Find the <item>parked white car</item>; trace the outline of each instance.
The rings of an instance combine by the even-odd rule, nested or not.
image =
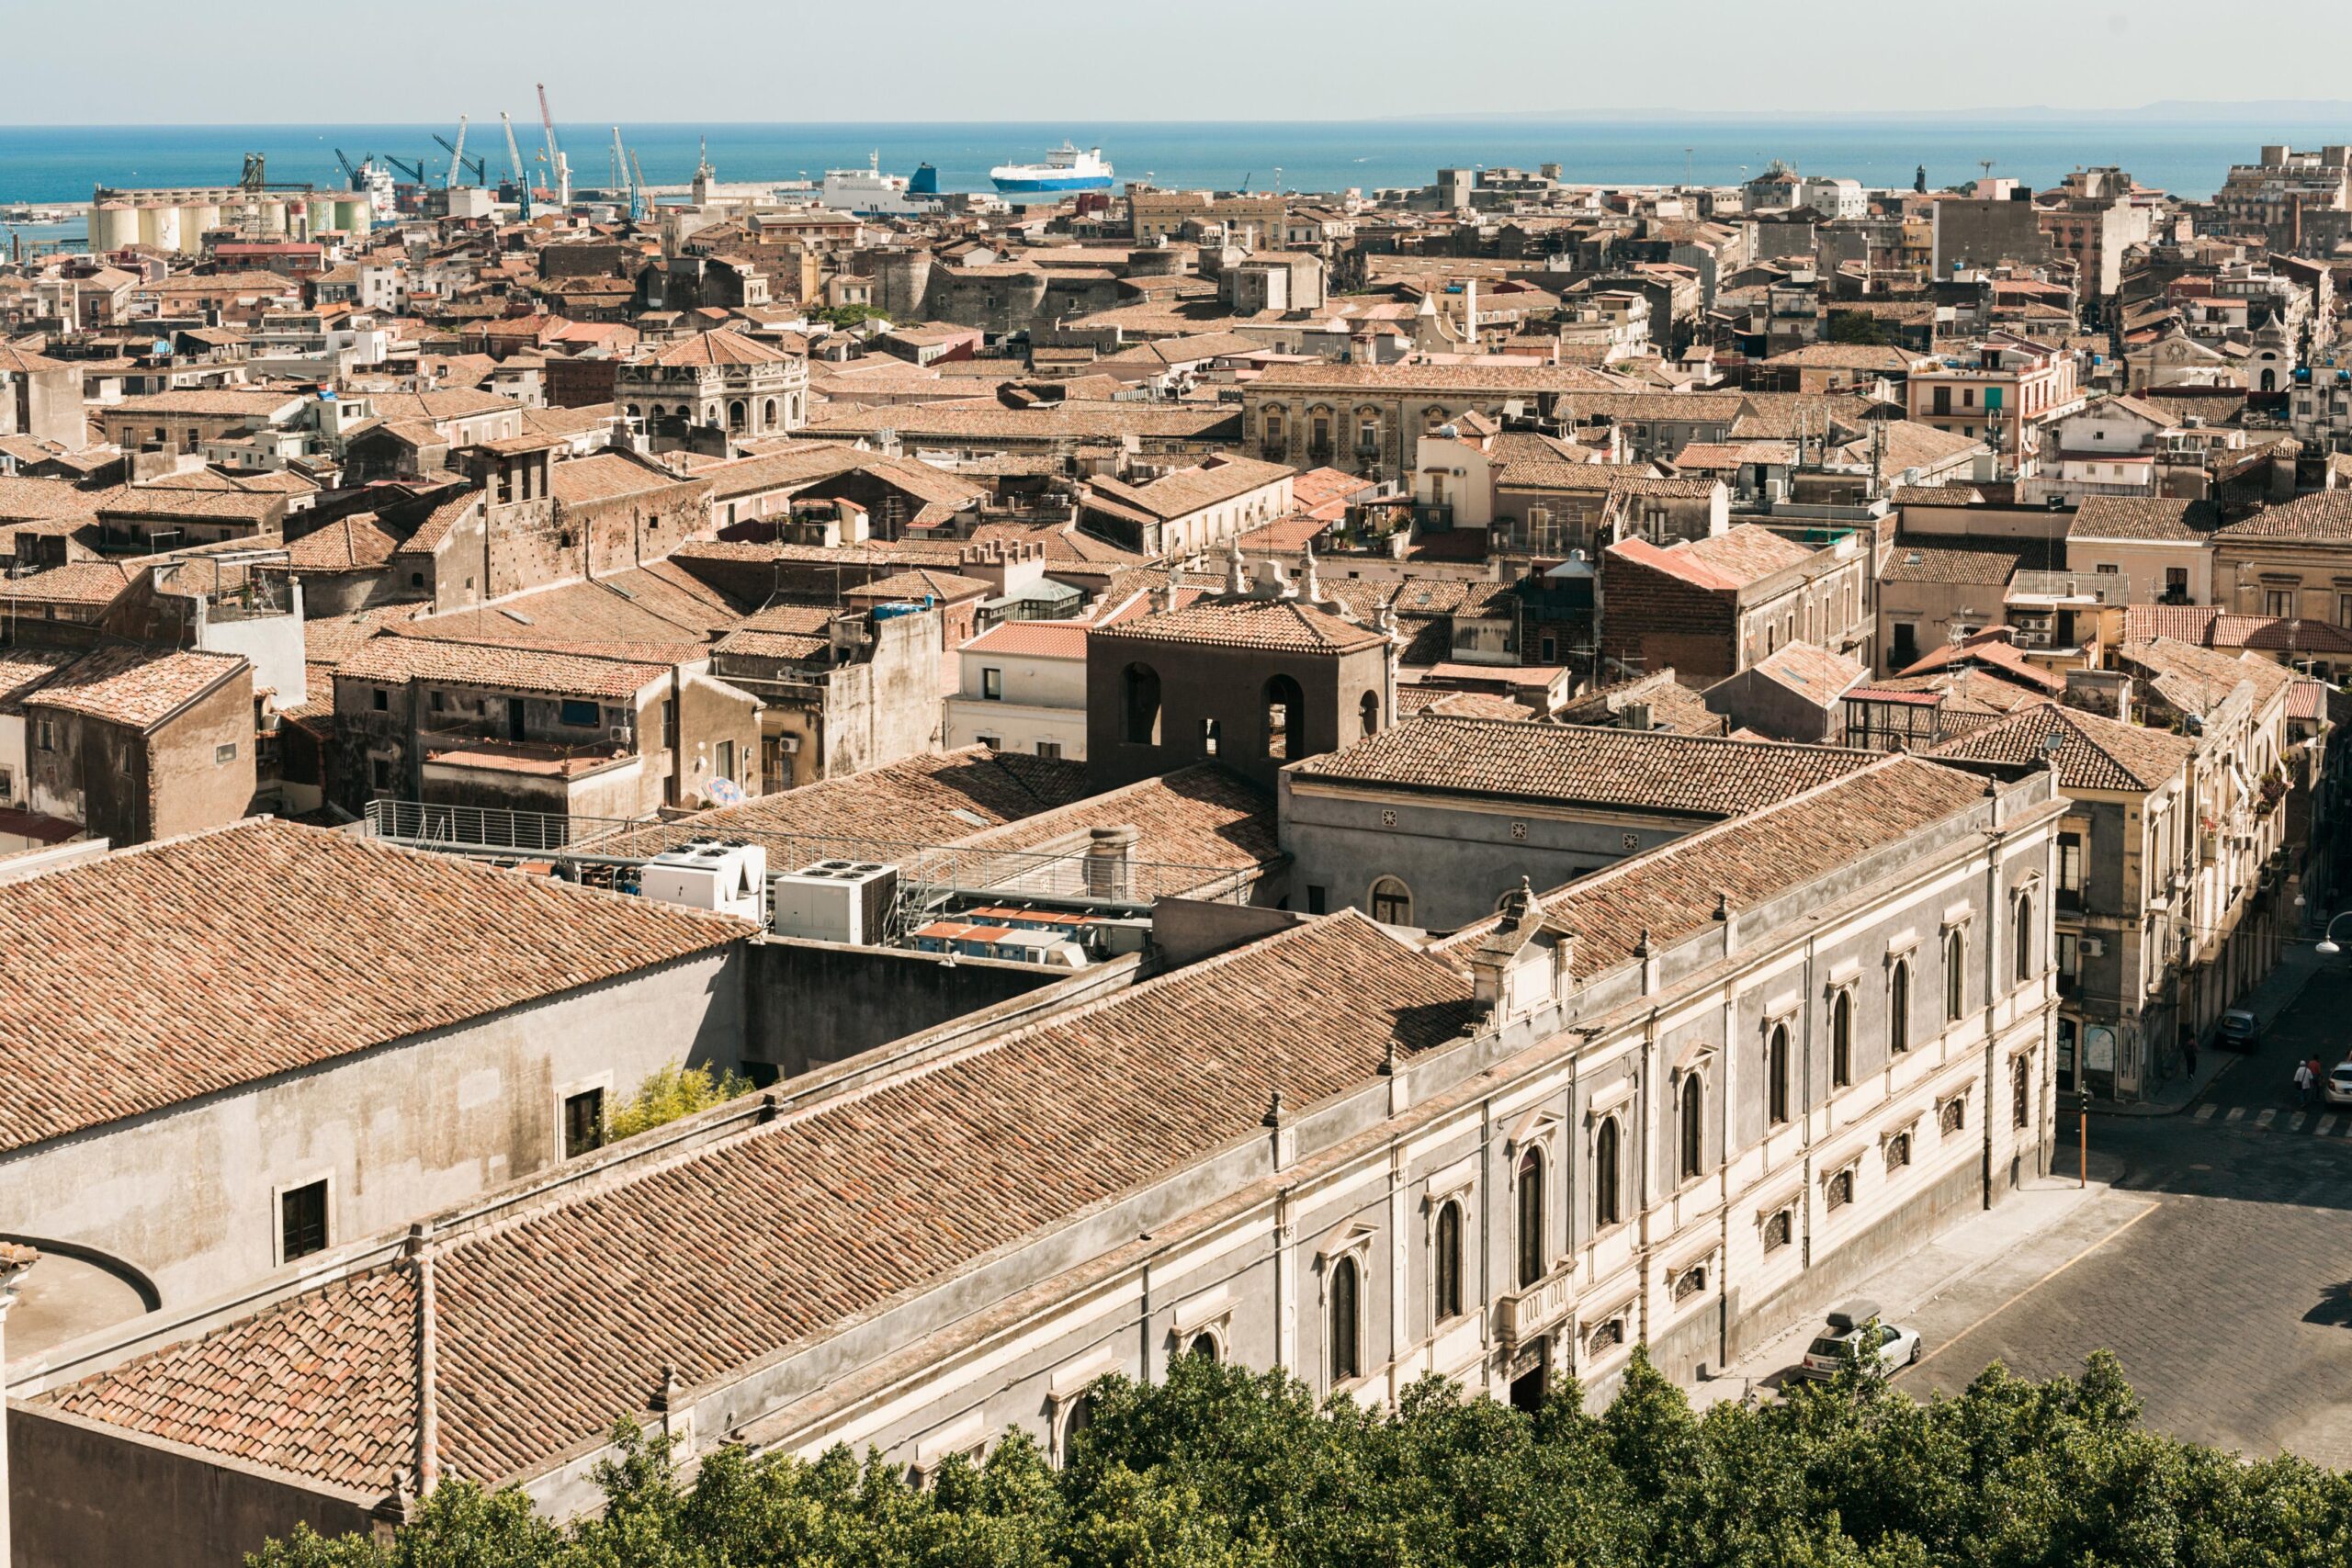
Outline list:
[[[1794,1373],[1802,1378],[1830,1380],[1845,1366],[1849,1349],[1858,1350],[1867,1365],[1872,1348],[1865,1344],[1865,1335],[1874,1337],[1876,1357],[1882,1369],[1889,1373],[1917,1362],[1922,1352],[1922,1337],[1917,1329],[1882,1321],[1880,1310],[1874,1303],[1857,1301],[1844,1305],[1827,1314],[1827,1331],[1812,1341]]]
[[[2325,1101],[2331,1105],[2352,1105],[2352,1059],[2336,1064],[2323,1086]]]

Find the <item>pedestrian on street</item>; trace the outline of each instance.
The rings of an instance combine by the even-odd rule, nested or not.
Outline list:
[[[2306,1061],[2299,1064],[2292,1078],[2298,1089],[2298,1102],[2300,1107],[2308,1107],[2312,1088],[2317,1077],[2313,1061]]]
[[[2197,1070],[2198,1045],[2194,1031],[2184,1031],[2181,1042],[2186,1075],[2193,1080]]]

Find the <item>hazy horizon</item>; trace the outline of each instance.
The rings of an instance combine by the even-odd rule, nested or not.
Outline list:
[[[209,8],[196,29],[184,4],[119,0],[107,10],[107,39],[170,39],[168,68],[134,81],[105,66],[115,51],[69,28],[40,71],[16,73],[0,121],[16,126],[447,125],[463,113],[492,128],[502,108],[522,127],[538,120],[535,83],[546,82],[559,123],[865,124],[1033,122],[1046,113],[1096,123],[1376,122],[1437,118],[1831,118],[2027,114],[2059,120],[2171,114],[2352,121],[2337,62],[2352,49],[2352,7],[2285,0],[2261,14],[2259,37],[2298,41],[2258,57],[2267,97],[2244,99],[2245,72],[2198,41],[2214,29],[2211,6],[2184,0],[2042,6],[2033,17],[2034,68],[2017,65],[2015,29],[1978,26],[1940,7],[1874,9],[1863,24],[1851,6],[1792,0],[1770,11],[1769,40],[1741,0],[1658,0],[1636,11],[1599,11],[1543,0],[1496,0],[1474,14],[1446,14],[1404,0],[1200,0],[1182,11],[1023,0],[868,0],[847,28],[840,7],[708,0],[680,16],[675,44],[658,13],[617,0],[411,0],[393,48],[366,25],[338,36],[330,15],[240,0]],[[1660,105],[1661,89],[1698,81],[1699,102]],[[1714,79],[1694,63],[1692,44],[1723,66]],[[1748,67],[1761,50],[1774,69]]]

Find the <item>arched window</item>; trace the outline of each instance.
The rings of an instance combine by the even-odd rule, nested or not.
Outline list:
[[[1768,1089],[1770,1121],[1775,1125],[1790,1122],[1792,1108],[1790,1046],[1788,1032],[1784,1025],[1775,1025],[1770,1037],[1768,1056]]]
[[[1205,1330],[1195,1335],[1186,1347],[1186,1355],[1213,1363],[1221,1359],[1220,1347],[1214,1334]]]
[[[1296,682],[1286,675],[1277,675],[1268,680],[1262,692],[1263,725],[1263,755],[1272,760],[1286,760],[1306,754],[1303,697]]]
[[[1850,991],[1842,989],[1837,993],[1831,1007],[1831,1076],[1834,1088],[1849,1087],[1852,1081],[1852,1010]]]
[[[1910,1043],[1910,967],[1907,958],[1896,962],[1891,975],[1889,991],[1889,1020],[1888,1033],[1890,1051],[1899,1054],[1907,1051]]]
[[[1911,1147],[1910,1134],[1905,1133],[1895,1135],[1887,1142],[1884,1162],[1890,1169],[1909,1166],[1911,1162]]]
[[[1373,883],[1369,900],[1373,918],[1381,923],[1396,925],[1410,925],[1412,914],[1412,897],[1407,886],[1395,877],[1384,876]]]
[[[1329,1382],[1335,1385],[1361,1376],[1358,1264],[1352,1257],[1338,1258],[1332,1266],[1329,1287]]]
[[[632,403],[626,406],[626,415],[632,420],[641,417],[639,405]]]
[[[1547,1272],[1544,1230],[1544,1168],[1541,1152],[1532,1148],[1522,1154],[1517,1168],[1518,1263],[1517,1270],[1519,1285],[1523,1288],[1538,1283]]]
[[[1679,1169],[1684,1179],[1697,1178],[1703,1169],[1703,1082],[1695,1071],[1684,1075],[1680,1089],[1679,1121]]]
[[[1124,738],[1128,744],[1157,745],[1160,743],[1161,686],[1159,675],[1149,665],[1132,662],[1124,672]]]
[[[1091,1392],[1079,1395],[1069,1406],[1063,1417],[1060,1429],[1059,1461],[1065,1468],[1072,1461],[1074,1442],[1091,1425],[1093,1413],[1093,1397]]]
[[[1464,1309],[1463,1275],[1463,1217],[1460,1204],[1450,1200],[1440,1206],[1435,1224],[1433,1269],[1433,1322],[1442,1323],[1462,1315]]]
[[[765,399],[763,408],[763,426],[766,429],[773,430],[778,427],[779,404],[775,398]]]
[[[747,417],[747,408],[743,400],[733,400],[729,402],[727,417],[729,432],[741,433],[745,427]]]
[[[1620,1223],[1622,1216],[1620,1177],[1620,1134],[1618,1121],[1612,1117],[1602,1121],[1596,1131],[1594,1184],[1596,1229],[1604,1228]]]
[[[2015,903],[2015,943],[2013,985],[2021,987],[2028,983],[2033,973],[2033,938],[2031,897],[2027,894],[2020,894]]]
[[[1221,743],[1221,722],[1214,716],[1202,719],[1201,744],[1202,756],[1214,758],[1219,754]]]
[[[1965,987],[1964,966],[1965,952],[1964,933],[1956,928],[1945,939],[1945,1003],[1947,1021],[1955,1022],[1961,1019],[1964,1007]]]
[[[1375,735],[1379,728],[1381,705],[1379,693],[1368,691],[1363,696],[1360,704],[1361,731],[1363,738],[1369,739]]]

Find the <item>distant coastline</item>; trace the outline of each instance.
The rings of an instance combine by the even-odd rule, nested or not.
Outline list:
[[[1439,166],[1561,164],[1568,183],[1644,185],[1733,182],[1778,158],[1807,172],[1854,177],[1872,186],[1907,187],[1923,164],[1932,188],[1967,181],[1989,157],[1996,173],[2046,186],[2081,164],[2120,164],[2144,184],[2201,199],[2265,141],[2352,140],[2352,106],[2300,105],[2153,107],[2100,117],[2008,110],[1988,118],[1943,114],[1807,116],[1507,115],[1337,121],[741,124],[622,126],[623,136],[656,185],[688,179],[704,138],[721,178],[733,183],[821,179],[825,168],[860,166],[876,153],[884,169],[903,173],[929,161],[945,190],[986,190],[991,164],[1038,155],[1065,138],[1102,148],[1125,181],[1218,188],[1282,188],[1326,193],[1429,184]],[[435,179],[447,165],[425,125],[0,127],[0,203],[86,203],[93,186],[233,183],[246,152],[265,152],[271,178],[340,186],[337,147],[356,160],[372,151],[421,161]],[[558,126],[580,184],[605,184],[612,130],[603,125]],[[506,173],[492,150],[491,177]]]

